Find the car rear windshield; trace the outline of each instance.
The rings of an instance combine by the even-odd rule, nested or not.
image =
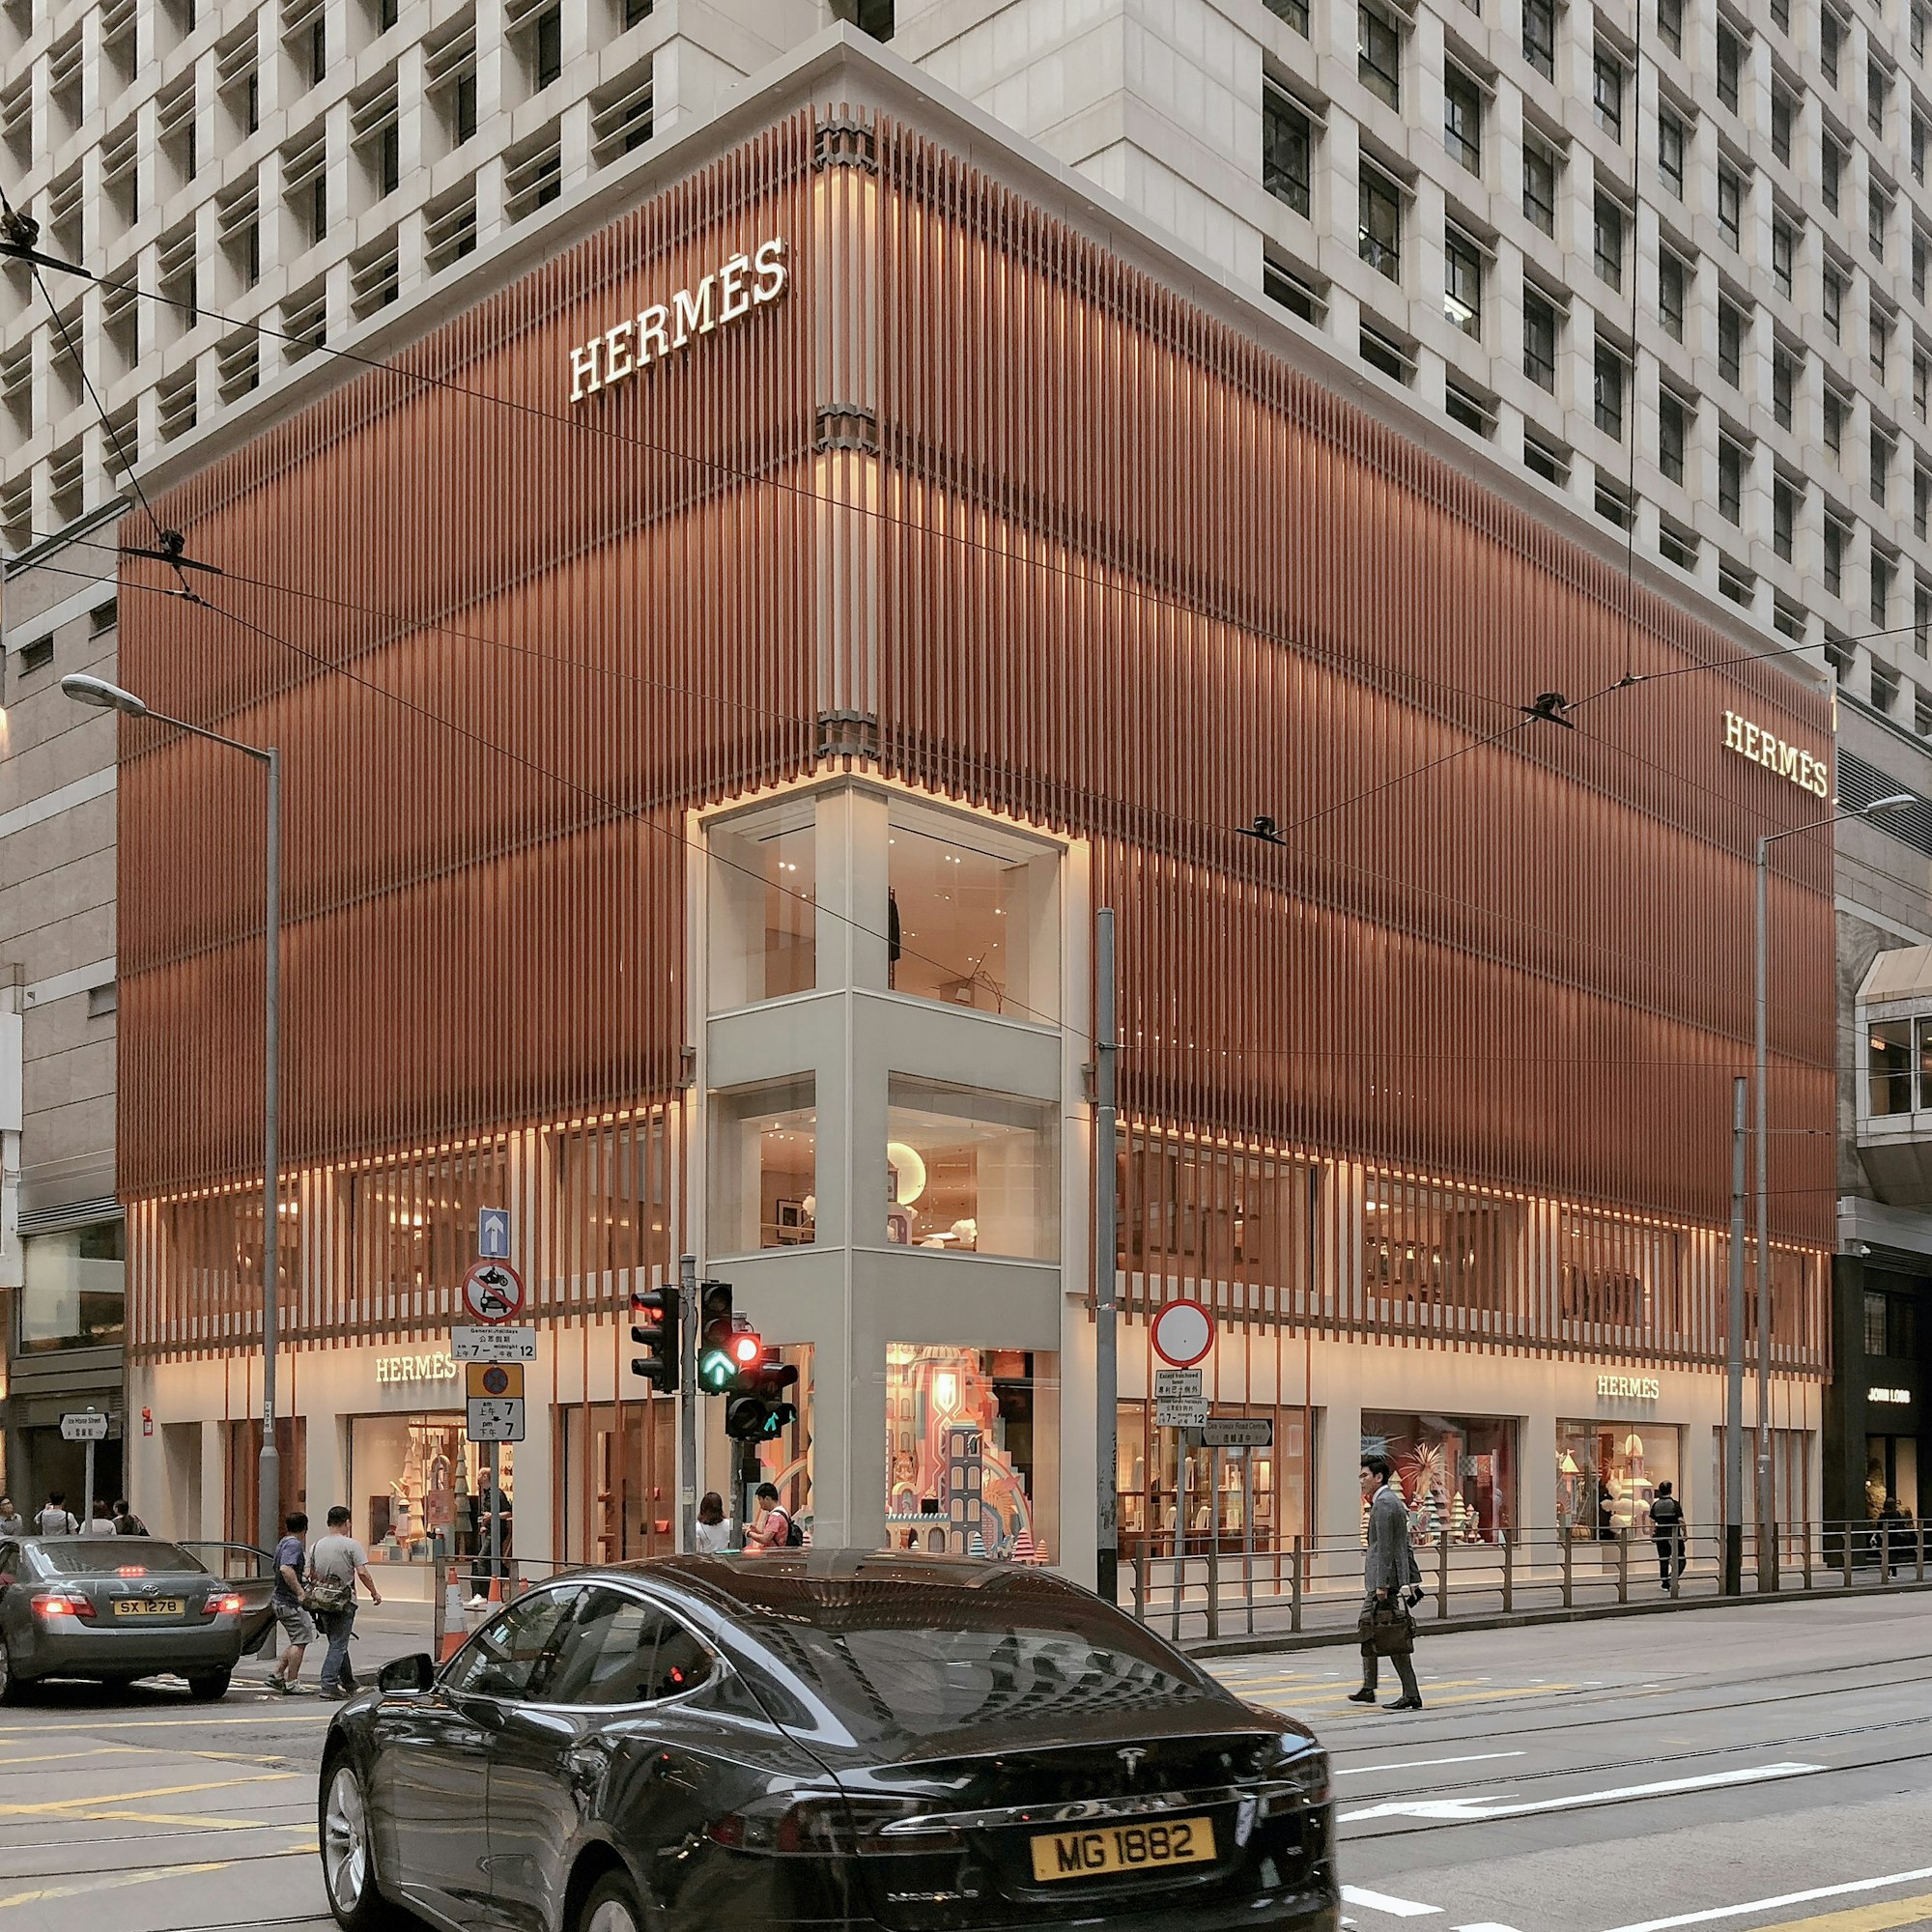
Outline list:
[[[202,1564],[180,1547],[145,1538],[57,1539],[36,1545],[33,1552],[43,1576],[84,1576],[207,1574]]]
[[[1130,1619],[1061,1585],[1012,1591],[895,1585],[885,1582],[761,1577],[746,1581],[741,1615],[762,1647],[784,1662],[838,1712],[856,1740],[868,1741],[892,1732],[924,1738],[983,1724],[1094,1717],[1201,1699],[1210,1689],[1194,1665]]]

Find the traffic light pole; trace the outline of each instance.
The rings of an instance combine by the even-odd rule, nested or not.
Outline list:
[[[698,1396],[696,1367],[699,1344],[696,1257],[687,1253],[680,1258],[678,1291],[681,1314],[679,1392],[680,1467],[679,1550],[688,1554],[695,1550],[696,1502],[698,1483],[696,1416]]]

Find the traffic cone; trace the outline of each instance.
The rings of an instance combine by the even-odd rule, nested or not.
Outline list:
[[[452,1561],[447,1568],[444,1611],[444,1628],[440,1661],[447,1661],[464,1642],[469,1634],[457,1577],[458,1572],[456,1563]]]
[[[493,1605],[498,1605],[503,1602],[502,1579],[500,1575],[496,1574],[494,1569],[486,1601]]]

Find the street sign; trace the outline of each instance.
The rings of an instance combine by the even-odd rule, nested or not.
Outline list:
[[[484,1259],[508,1260],[510,1255],[510,1221],[507,1209],[486,1207],[478,1209],[477,1254]]]
[[[104,1412],[91,1411],[64,1413],[59,1421],[63,1440],[83,1442],[101,1441],[108,1437],[109,1418]]]
[[[490,1325],[478,1327],[453,1327],[451,1333],[450,1356],[460,1362],[534,1362],[536,1358],[536,1329],[531,1326]]]
[[[466,1365],[467,1436],[474,1442],[519,1442],[525,1439],[525,1373],[522,1364],[471,1362]]]
[[[1266,1417],[1219,1417],[1206,1420],[1200,1427],[1201,1441],[1199,1446],[1237,1450],[1272,1448],[1273,1444],[1273,1420]]]
[[[525,1286],[517,1270],[506,1262],[485,1259],[473,1264],[463,1278],[462,1291],[465,1306],[477,1321],[495,1323],[510,1321],[522,1311],[525,1301]]]
[[[1210,1311],[1199,1302],[1182,1299],[1166,1303],[1153,1318],[1151,1335],[1153,1350],[1164,1361],[1175,1367],[1189,1367],[1203,1360],[1212,1349],[1214,1329]]]
[[[1206,1397],[1190,1398],[1183,1397],[1158,1401],[1155,1405],[1155,1426],[1160,1428],[1198,1429],[1208,1420],[1208,1403]]]
[[[1204,1393],[1204,1372],[1198,1368],[1157,1369],[1153,1372],[1153,1393],[1156,1400],[1167,1400],[1182,1398],[1200,1398]]]

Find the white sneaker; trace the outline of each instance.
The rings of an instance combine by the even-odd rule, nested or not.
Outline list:
[[[487,1607],[489,1599],[480,1594],[474,1594],[466,1602],[465,1608],[472,1610]]]

